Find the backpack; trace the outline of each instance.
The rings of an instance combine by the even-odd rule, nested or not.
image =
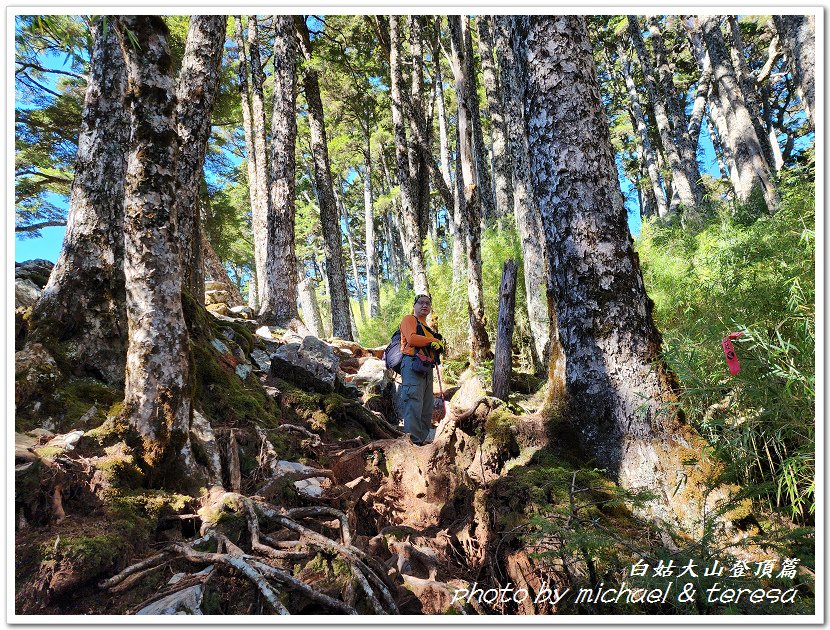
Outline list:
[[[383,355],[384,361],[387,369],[391,369],[397,373],[401,374],[403,355],[401,348],[401,332],[399,327],[393,334],[387,347]],[[420,322],[417,322],[416,333],[423,335],[423,328]]]

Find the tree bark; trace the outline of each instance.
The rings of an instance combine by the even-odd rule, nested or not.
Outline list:
[[[647,488],[656,492],[659,498],[642,510],[647,515],[678,524],[689,532],[699,530],[704,507],[695,498],[700,489],[684,482],[689,471],[683,461],[694,456],[703,469],[702,441],[674,411],[673,378],[660,357],[661,336],[652,319],[652,302],[648,299],[627,225],[609,133],[584,18],[577,16],[532,16],[519,19],[528,22],[528,79],[527,112],[534,186],[541,209],[553,276],[559,328],[566,359],[566,379],[569,419],[580,436],[583,448],[629,489]]]
[[[658,216],[662,219],[666,218],[669,210],[653,147],[649,135],[636,87],[631,70],[631,63],[624,45],[621,41],[618,45],[618,54],[622,71],[629,96],[636,131],[639,137],[643,152],[644,163],[651,183],[651,189],[656,203]]]
[[[325,335],[322,320],[320,314],[313,283],[311,279],[306,276],[302,263],[298,260],[298,290],[303,319],[312,335],[322,339]]]
[[[497,48],[503,52],[500,61],[501,82],[503,87],[505,115],[512,168],[513,210],[521,242],[527,308],[533,343],[533,363],[537,371],[545,370],[550,352],[550,323],[552,315],[549,311],[546,293],[546,256],[544,240],[538,237],[542,232],[541,217],[533,190],[530,168],[530,157],[524,112],[525,85],[523,80],[524,70],[521,61],[523,51],[523,41],[519,30],[512,25],[513,20],[508,16],[499,16],[496,30]]]
[[[775,15],[773,18],[782,43],[787,52],[788,62],[793,74],[801,102],[812,130],[815,131],[815,65],[816,61],[815,44],[815,15]]]
[[[494,52],[497,47],[494,40],[494,20],[492,16],[480,15],[477,19],[479,35],[479,51],[481,59],[482,72],[487,98],[487,110],[491,124],[493,167],[495,191],[496,216],[500,219],[513,211],[512,170],[510,161],[506,126],[503,109],[505,97],[503,83],[499,80],[496,72]],[[504,54],[499,50],[499,58]]]
[[[427,165],[422,153],[419,149],[415,127],[415,116],[410,114],[407,118],[411,128],[408,142],[409,170],[413,198],[416,208],[419,241],[423,243],[428,236],[429,216],[429,174]],[[421,119],[426,120],[423,93],[424,78],[423,65],[423,25],[421,16],[411,15],[407,17],[409,27],[411,59],[410,86],[410,104],[413,112],[417,112]],[[431,126],[427,126],[425,130],[427,134],[426,142],[431,145]]]
[[[276,14],[273,18],[275,32],[273,61],[274,65],[274,89],[271,128],[269,185],[270,208],[264,222],[265,226],[264,234],[254,234],[256,246],[262,250],[262,269],[259,288],[260,302],[259,318],[265,323],[296,327],[300,325],[297,304],[297,263],[295,251],[296,175],[295,145],[297,132],[296,111],[296,48],[292,17]]]
[[[410,165],[402,100],[403,96],[403,82],[401,66],[401,38],[398,16],[390,16],[389,29],[390,53],[391,95],[392,118],[395,141],[397,177],[400,191],[402,226],[404,235],[403,244],[407,251],[415,293],[420,294],[429,294],[429,290],[422,245],[419,235],[419,225],[416,194],[410,174]]]
[[[296,15],[294,21],[304,60],[307,64],[303,71],[303,82],[308,111],[315,179],[318,194],[321,222],[325,246],[325,266],[330,288],[333,336],[346,340],[352,341],[350,307],[343,262],[342,235],[340,229],[329,160],[322,102],[319,85],[319,76],[312,63],[312,51],[310,37],[304,18]]]
[[[129,139],[129,119],[122,103],[126,80],[124,62],[114,30],[103,26],[103,17],[91,22],[93,46],[83,107],[65,237],[60,255],[40,299],[33,309],[30,326],[32,341],[65,340],[76,373],[94,375],[111,384],[123,384],[127,341],[125,300],[123,215],[126,160],[125,148]],[[111,25],[115,18],[110,16],[106,22]]]
[[[176,125],[180,140],[180,149],[177,165],[177,186],[175,215],[180,241],[180,255],[183,274],[183,288],[200,304],[204,304],[204,281],[199,190],[203,179],[203,168],[211,126],[212,113],[219,85],[221,64],[225,38],[227,16],[211,16],[193,15],[190,19],[184,55],[176,86],[177,102],[175,116]]]
[[[347,226],[346,234],[352,268],[352,274],[356,289],[356,295],[358,302],[361,321],[365,321],[366,317],[363,301],[363,289],[359,274],[355,248],[349,225],[349,219],[347,211],[340,195],[335,190],[335,196],[342,220]]]
[[[364,201],[365,242],[366,264],[366,278],[369,313],[370,317],[378,317],[380,310],[380,290],[375,241],[373,199],[371,178],[372,174],[371,147],[371,134],[367,120],[365,129],[366,145],[364,152],[364,166],[363,179]]]
[[[693,212],[697,210],[700,203],[701,195],[694,177],[688,169],[675,143],[664,97],[660,92],[654,70],[653,64],[643,42],[638,19],[636,15],[628,15],[628,30],[641,64],[646,86],[663,147],[669,166],[672,177],[672,188],[678,196],[671,198],[669,213],[676,212],[678,202]]]
[[[504,265],[499,294],[499,305],[496,346],[494,360],[492,389],[494,397],[507,401],[510,389],[510,379],[512,364],[512,339],[515,321],[515,303],[517,268],[516,262],[512,260],[507,260]]]
[[[767,129],[764,123],[761,103],[754,75],[749,67],[744,55],[743,42],[737,17],[730,15],[727,20],[731,42],[729,49],[731,61],[736,74],[736,79],[740,87],[744,102],[748,110],[765,159],[768,165],[774,166],[775,160]]]
[[[182,306],[182,272],[179,258],[175,216],[176,174],[179,140],[174,121],[176,102],[174,86],[170,75],[171,61],[167,40],[168,29],[160,16],[120,16],[115,24],[127,68],[129,82],[125,101],[129,107],[132,129],[124,192],[124,257],[129,335],[123,416],[142,439],[141,457],[148,470],[148,481],[151,486],[180,484],[182,452],[189,449],[189,430],[191,414],[189,344]]]
[[[476,169],[473,124],[473,113],[470,104],[474,97],[471,93],[474,84],[469,74],[471,64],[468,58],[470,51],[468,44],[468,17],[448,16],[452,46],[452,65],[455,78],[458,107],[459,151],[461,158],[462,181],[464,186],[464,214],[467,225],[466,236],[468,287],[468,311],[471,333],[470,357],[473,363],[479,362],[491,356],[490,342],[487,334],[483,300],[483,288],[480,241],[481,237],[481,201]]]
[[[688,136],[688,123],[685,112],[674,85],[673,73],[669,66],[668,58],[663,41],[662,29],[657,17],[651,17],[649,21],[649,31],[655,55],[655,61],[662,94],[670,119],[670,125],[683,168],[691,185],[695,203],[694,207],[686,207],[690,214],[697,214],[702,202],[703,194],[700,182],[700,173],[696,154],[698,138]]]
[[[462,16],[462,27],[464,54],[462,59],[465,66],[465,73],[468,84],[466,88],[473,142],[473,152],[476,172],[482,228],[487,223],[492,223],[495,218],[495,205],[489,160],[489,154],[485,146],[478,95],[477,77],[469,16]]]
[[[248,82],[248,57],[245,46],[241,16],[234,16],[235,26],[235,37],[238,61],[238,89],[240,97],[246,152],[246,159],[250,205],[253,217],[255,209],[261,207],[257,178],[256,155],[252,125],[252,118]],[[258,311],[259,297],[257,293],[249,296],[249,305],[256,312]],[[256,261],[256,248],[254,248],[255,260],[255,266],[252,275],[256,275],[260,265]],[[249,294],[251,284],[249,282]],[[254,286],[259,283],[254,282]]]
[[[714,89],[719,106],[726,120],[727,137],[720,137],[728,145],[735,161],[736,169],[732,179],[738,199],[747,203],[755,190],[760,190],[769,212],[775,212],[778,204],[777,193],[773,185],[769,166],[764,158],[749,112],[746,107],[720,29],[720,18],[716,16],[707,16],[702,21],[702,31],[713,69]]]

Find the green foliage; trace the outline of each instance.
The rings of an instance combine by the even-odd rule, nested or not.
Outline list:
[[[747,212],[734,217],[728,210],[696,232],[645,223],[639,247],[647,290],[655,302],[655,318],[664,335],[664,354],[682,384],[682,401],[691,422],[707,437],[729,466],[735,481],[755,489],[756,496],[775,506],[786,508],[795,520],[810,522],[815,507],[814,490],[815,458],[815,282],[814,201],[810,173],[783,172],[782,207],[775,216],[762,216],[752,222]],[[734,345],[743,370],[734,378],[728,372],[720,342],[730,331],[745,333]]]
[[[403,290],[396,290],[390,283],[382,283],[380,289],[380,311],[377,317],[369,318],[365,321],[359,321],[357,326],[362,345],[366,347],[377,347],[387,345],[392,335],[397,329],[405,315],[412,312],[413,307],[414,295],[411,291]]]

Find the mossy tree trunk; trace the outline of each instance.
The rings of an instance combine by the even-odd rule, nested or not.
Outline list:
[[[189,344],[182,306],[182,271],[178,253],[175,208],[177,160],[180,144],[174,121],[176,100],[168,41],[169,32],[162,18],[157,16],[121,16],[115,23],[127,68],[128,88],[125,100],[130,113],[131,128],[124,196],[124,258],[129,336],[126,367],[124,417],[140,438],[142,459],[148,470],[148,482],[155,486],[174,484],[179,476],[183,449],[189,448],[189,429],[191,416]]]
[[[702,495],[698,483],[687,480],[694,470],[683,461],[698,456],[697,474],[712,472],[712,463],[706,464],[701,440],[678,416],[672,376],[660,356],[661,336],[652,319],[652,301],[648,298],[628,228],[590,43],[583,16],[532,16],[518,19],[526,36],[528,84],[526,107],[535,191],[540,206],[553,276],[559,331],[566,358],[566,382],[570,420],[581,437],[582,447],[629,489],[650,489],[659,496],[648,508],[650,514],[693,530],[708,507],[693,502]]]
[[[122,101],[126,79],[124,63],[114,30],[104,26],[104,17],[91,22],[93,45],[70,199],[66,234],[60,255],[40,300],[34,307],[32,318],[32,339],[66,342],[68,359],[75,365],[77,373],[93,375],[113,384],[123,383],[126,352],[126,314],[125,310],[123,216],[126,157],[125,149],[129,136],[129,120]]]

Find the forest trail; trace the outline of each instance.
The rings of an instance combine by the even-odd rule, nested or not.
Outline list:
[[[434,441],[418,447],[401,430],[395,408],[396,381],[378,357],[382,349],[366,349],[354,342],[326,341],[262,325],[251,319],[247,307],[227,306],[221,287],[208,281],[206,296],[212,316],[203,311],[202,362],[214,365],[203,373],[201,386],[214,393],[214,399],[195,412],[191,441],[205,484],[201,493],[170,494],[145,488],[128,444],[119,438],[112,411],[98,413],[95,402],[75,400],[75,408],[91,407],[81,418],[63,417],[49,425],[18,432],[16,445],[18,590],[16,608],[26,613],[143,614],[164,611],[248,613],[270,606],[292,611],[439,613],[485,612],[480,603],[453,601],[453,595],[473,583],[523,583],[530,589],[541,587],[521,538],[505,532],[506,518],[516,519],[514,476],[549,444],[548,428],[540,415],[514,415],[502,401],[488,396],[481,378],[469,370],[446,388],[447,414],[435,427]],[[230,405],[251,405],[243,393],[256,389],[275,404],[270,418],[246,419]],[[35,380],[52,349],[41,348],[41,359],[17,365]],[[233,420],[209,423],[204,414],[220,405]],[[49,395],[33,387],[26,404],[39,409]],[[288,597],[277,597],[262,577],[275,578]],[[537,406],[542,396],[524,396]],[[87,391],[94,391],[89,378],[83,380]]]

